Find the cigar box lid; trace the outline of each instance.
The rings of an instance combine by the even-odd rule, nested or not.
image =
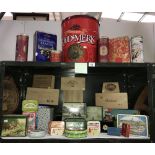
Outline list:
[[[33,85],[32,86],[36,88],[52,88],[53,90],[55,83],[55,76],[51,75],[43,75],[35,74],[33,77]]]
[[[79,77],[62,77],[61,80],[61,90],[85,90],[85,78]]]

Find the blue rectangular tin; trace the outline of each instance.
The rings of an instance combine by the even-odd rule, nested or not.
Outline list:
[[[35,61],[44,61],[42,62],[50,61],[50,55],[52,51],[52,50],[56,50],[57,46],[57,35],[47,33],[43,32],[36,31],[34,37],[34,57]]]
[[[108,132],[107,133],[108,135],[119,136],[121,135],[121,129],[120,128],[112,127],[108,127]]]

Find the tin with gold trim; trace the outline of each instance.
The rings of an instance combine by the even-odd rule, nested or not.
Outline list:
[[[63,58],[64,62],[96,62],[97,60],[97,47],[99,36],[99,21],[95,18],[85,15],[77,15],[66,18],[62,23],[62,40]]]

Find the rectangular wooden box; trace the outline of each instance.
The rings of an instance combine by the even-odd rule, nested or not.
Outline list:
[[[83,91],[79,90],[64,90],[63,93],[63,101],[66,102],[78,102],[76,103],[80,102],[79,103],[83,102]]]
[[[37,88],[49,88],[54,89],[55,81],[55,76],[51,75],[34,75],[33,78],[33,83],[32,87]]]
[[[61,80],[61,90],[85,90],[85,78],[77,77],[62,77]]]
[[[128,109],[128,97],[127,93],[96,93],[95,96],[96,94],[95,98],[96,102],[96,106],[103,106],[103,108],[119,109]]]
[[[28,87],[27,90],[26,99],[29,100],[38,100],[39,104],[52,105],[58,105],[59,95],[59,90],[57,89],[50,89],[40,88],[36,88]]]

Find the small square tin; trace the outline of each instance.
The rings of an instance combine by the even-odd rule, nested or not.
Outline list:
[[[101,130],[100,127],[101,129],[100,124],[100,122],[98,121],[88,121],[87,124],[87,132],[88,136],[98,136],[100,134]]]
[[[59,135],[59,136],[63,135],[64,131],[65,124],[64,121],[50,121],[48,125],[48,133],[51,135]]]
[[[87,116],[86,120],[89,121],[102,121],[103,119],[103,111],[102,107],[92,106],[87,106]]]

